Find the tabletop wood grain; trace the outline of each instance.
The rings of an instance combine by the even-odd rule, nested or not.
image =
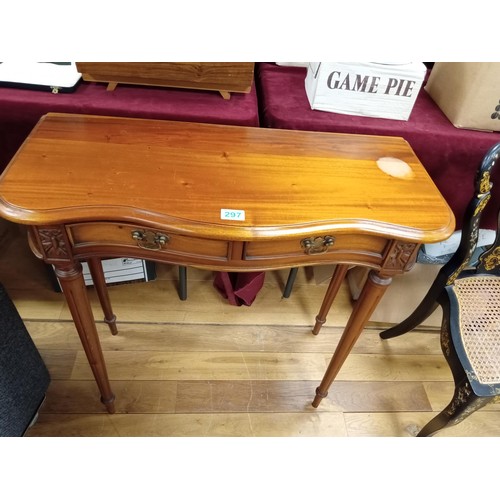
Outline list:
[[[445,240],[455,228],[453,213],[407,142],[403,138],[310,132],[166,121],[51,113],[43,117],[0,178],[0,214],[7,219],[26,224],[55,224],[81,220],[149,221],[167,229],[174,226],[184,232],[235,240],[251,240],[255,238],[276,238],[309,233],[313,230],[381,234],[408,241],[431,242]],[[391,175],[381,169],[377,161],[385,157],[400,159],[410,170],[411,176]],[[222,221],[219,213],[222,208],[245,210],[245,221]]]

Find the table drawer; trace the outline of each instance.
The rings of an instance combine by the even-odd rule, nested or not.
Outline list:
[[[337,260],[341,257],[356,260],[362,256],[365,261],[376,262],[381,260],[387,244],[386,238],[367,235],[336,235],[332,234],[293,239],[294,240],[281,240],[250,242],[245,243],[244,254],[244,260],[261,260],[281,258],[286,259],[292,259],[303,258],[309,260],[315,259],[320,260]]]
[[[137,225],[105,223],[93,223],[89,224],[75,224],[68,226],[69,237],[75,249],[82,249],[89,246],[121,246],[133,248],[139,247],[145,250],[155,251],[164,254],[199,257],[210,260],[224,261],[228,259],[229,245],[228,241],[201,238],[181,235],[167,231]]]

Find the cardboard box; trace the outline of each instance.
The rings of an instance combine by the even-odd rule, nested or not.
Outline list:
[[[305,83],[306,94],[312,109],[352,115],[400,120],[408,120],[426,74],[426,66],[422,63],[323,63],[309,63]]]
[[[490,131],[500,131],[500,63],[437,62],[433,67],[426,85],[425,89],[456,128],[463,128]]]

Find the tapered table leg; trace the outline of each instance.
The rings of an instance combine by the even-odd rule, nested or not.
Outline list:
[[[342,264],[337,264],[336,268],[330,281],[329,285],[319,312],[316,317],[316,321],[312,331],[313,334],[317,335],[325,322],[327,315],[336,296],[344,280],[349,267],[348,265]]]
[[[60,283],[67,302],[75,325],[95,379],[101,394],[101,401],[106,407],[109,413],[115,413],[114,401],[115,397],[111,389],[101,347],[85,285],[80,262],[75,263],[55,266],[55,271]]]
[[[392,279],[378,275],[375,271],[371,271],[358,300],[351,314],[342,336],[339,342],[324,376],[319,386],[316,390],[316,395],[312,404],[314,407],[318,407],[322,399],[327,396],[329,388],[339,371],[370,317],[386,290]]]
[[[101,261],[99,258],[90,258],[87,262],[94,286],[98,296],[104,315],[104,320],[108,325],[113,336],[118,333],[116,323],[116,317],[112,310],[112,309]]]

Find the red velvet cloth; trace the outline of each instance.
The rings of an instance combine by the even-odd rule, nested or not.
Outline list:
[[[213,283],[215,287],[223,297],[227,299],[231,305],[239,306],[243,305],[250,306],[253,302],[264,283],[265,276],[265,272],[244,272],[240,273],[230,272],[218,272],[215,276]]]
[[[408,121],[404,121],[345,115],[315,110],[311,110],[305,91],[304,81],[306,74],[306,68],[286,67],[278,66],[273,63],[259,63],[256,67],[256,79],[259,99],[261,126],[274,128],[360,134],[401,136],[407,140],[432,178],[452,209],[457,220],[457,228],[460,228],[463,215],[468,202],[473,193],[473,179],[480,162],[489,148],[500,141],[500,133],[467,130],[454,127],[422,87]],[[482,226],[492,228],[496,228],[496,216],[494,208],[487,206]],[[500,199],[500,182],[494,188],[497,199]]]
[[[112,91],[107,91],[107,84],[84,82],[82,81],[74,92],[53,94],[45,91],[8,88],[0,88],[0,172],[2,171],[40,118],[48,112],[60,112],[175,120],[246,126],[259,126],[258,105],[255,84],[248,94],[232,93],[230,100],[225,100],[218,92],[145,86],[119,85]]]

